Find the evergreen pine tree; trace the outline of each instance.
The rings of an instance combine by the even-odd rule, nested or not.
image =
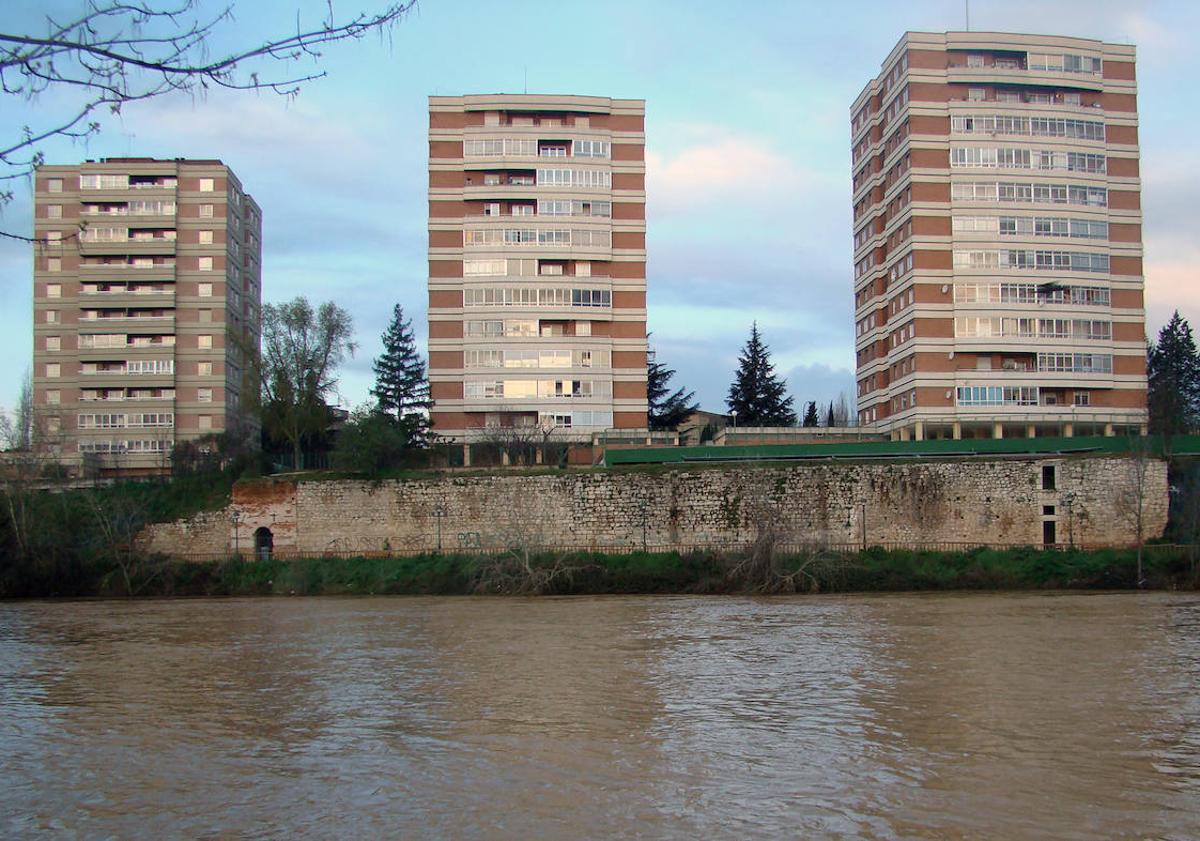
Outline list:
[[[751,335],[739,357],[739,367],[725,403],[731,412],[736,412],[737,422],[747,426],[794,426],[797,418],[792,408],[793,398],[786,395],[786,385],[776,376],[768,347],[763,343],[755,322],[752,327]]]
[[[648,356],[647,390],[648,394],[648,425],[651,430],[668,430],[675,429],[690,415],[697,410],[698,405],[694,400],[694,392],[681,387],[672,394],[669,388],[669,381],[675,375],[675,371],[658,362],[654,351],[650,350]]]
[[[826,416],[825,423],[825,427],[833,427],[837,424],[835,423],[834,406],[833,401],[830,401]]]
[[[401,305],[395,304],[391,321],[382,338],[383,353],[372,362],[376,381],[370,393],[378,400],[378,409],[408,427],[410,441],[422,441],[428,428],[428,418],[425,411],[431,407],[425,365],[417,351],[410,321],[405,319]]]
[[[807,404],[802,423],[802,427],[817,427],[819,423],[818,413],[815,401],[811,401]]]
[[[1151,432],[1163,434],[1181,433],[1195,428],[1200,417],[1200,359],[1190,326],[1176,310],[1168,324],[1161,329],[1156,344],[1149,345],[1147,359],[1148,393],[1147,398]]]

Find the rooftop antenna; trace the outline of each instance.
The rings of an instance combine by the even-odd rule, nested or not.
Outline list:
[[[528,74],[527,65],[525,65],[523,69],[524,69],[524,94],[528,94]]]
[[[126,157],[132,157],[132,144],[133,140],[136,136],[136,134],[132,132],[121,132],[122,136],[126,138]]]
[[[964,0],[965,26],[965,31],[970,32],[969,1],[970,0]]]

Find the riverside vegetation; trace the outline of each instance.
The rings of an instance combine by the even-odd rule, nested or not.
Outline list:
[[[522,594],[684,593],[695,594],[1059,588],[1136,588],[1137,551],[1131,548],[1098,550],[1025,548],[929,551],[871,548],[854,553],[834,552],[816,545],[798,550],[772,528],[763,528],[749,545],[730,551],[594,553],[548,551],[519,543],[486,553],[367,557],[330,556],[292,559],[189,561],[147,555],[137,550],[136,537],[145,524],[172,520],[228,505],[235,478],[250,467],[243,464],[227,470],[208,470],[162,482],[128,482],[102,487],[47,492],[10,483],[0,494],[0,597],[169,596],[369,594]],[[1196,589],[1200,582],[1194,545],[1147,544],[1142,586],[1165,589]],[[1199,524],[1184,514],[1199,508],[1175,499],[1169,537],[1192,544]],[[1176,463],[1173,484],[1189,499],[1200,499],[1197,467]]]

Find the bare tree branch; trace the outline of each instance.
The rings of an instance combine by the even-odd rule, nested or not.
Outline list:
[[[292,66],[301,60],[320,61],[322,45],[361,39],[372,32],[386,33],[416,6],[416,0],[393,1],[377,12],[361,12],[350,20],[337,21],[330,1],[327,16],[316,26],[303,27],[297,14],[294,33],[234,49],[217,56],[209,56],[209,46],[223,25],[235,23],[232,3],[211,17],[202,15],[197,0],[179,0],[173,7],[151,1],[89,0],[82,15],[62,24],[47,15],[45,34],[0,32],[0,94],[36,101],[45,92],[62,89],[78,91],[83,100],[69,116],[39,130],[24,125],[13,139],[0,145],[0,180],[29,176],[44,158],[36,146],[56,136],[80,140],[100,132],[101,122],[90,117],[104,111],[118,115],[125,104],[180,91],[202,94],[211,88],[270,91],[283,96],[295,96],[303,84],[324,77],[324,71],[297,70]],[[263,72],[262,63],[279,62],[279,73]],[[0,191],[0,206],[12,200],[12,191]]]

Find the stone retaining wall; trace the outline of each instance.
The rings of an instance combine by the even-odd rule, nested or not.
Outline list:
[[[749,542],[767,528],[782,542],[856,544],[937,543],[1042,544],[1045,522],[1053,521],[1056,542],[1080,545],[1125,545],[1136,541],[1135,513],[1140,498],[1146,538],[1159,536],[1167,523],[1167,475],[1165,462],[1124,457],[1074,457],[989,460],[673,468],[650,471],[598,470],[535,475],[517,473],[407,481],[262,481],[238,483],[229,509],[147,529],[143,541],[148,549],[174,555],[205,555],[238,549],[249,555],[257,528],[271,530],[275,550],[302,553],[408,551],[466,548],[502,548],[516,545],[617,549],[664,546],[688,548]]]

